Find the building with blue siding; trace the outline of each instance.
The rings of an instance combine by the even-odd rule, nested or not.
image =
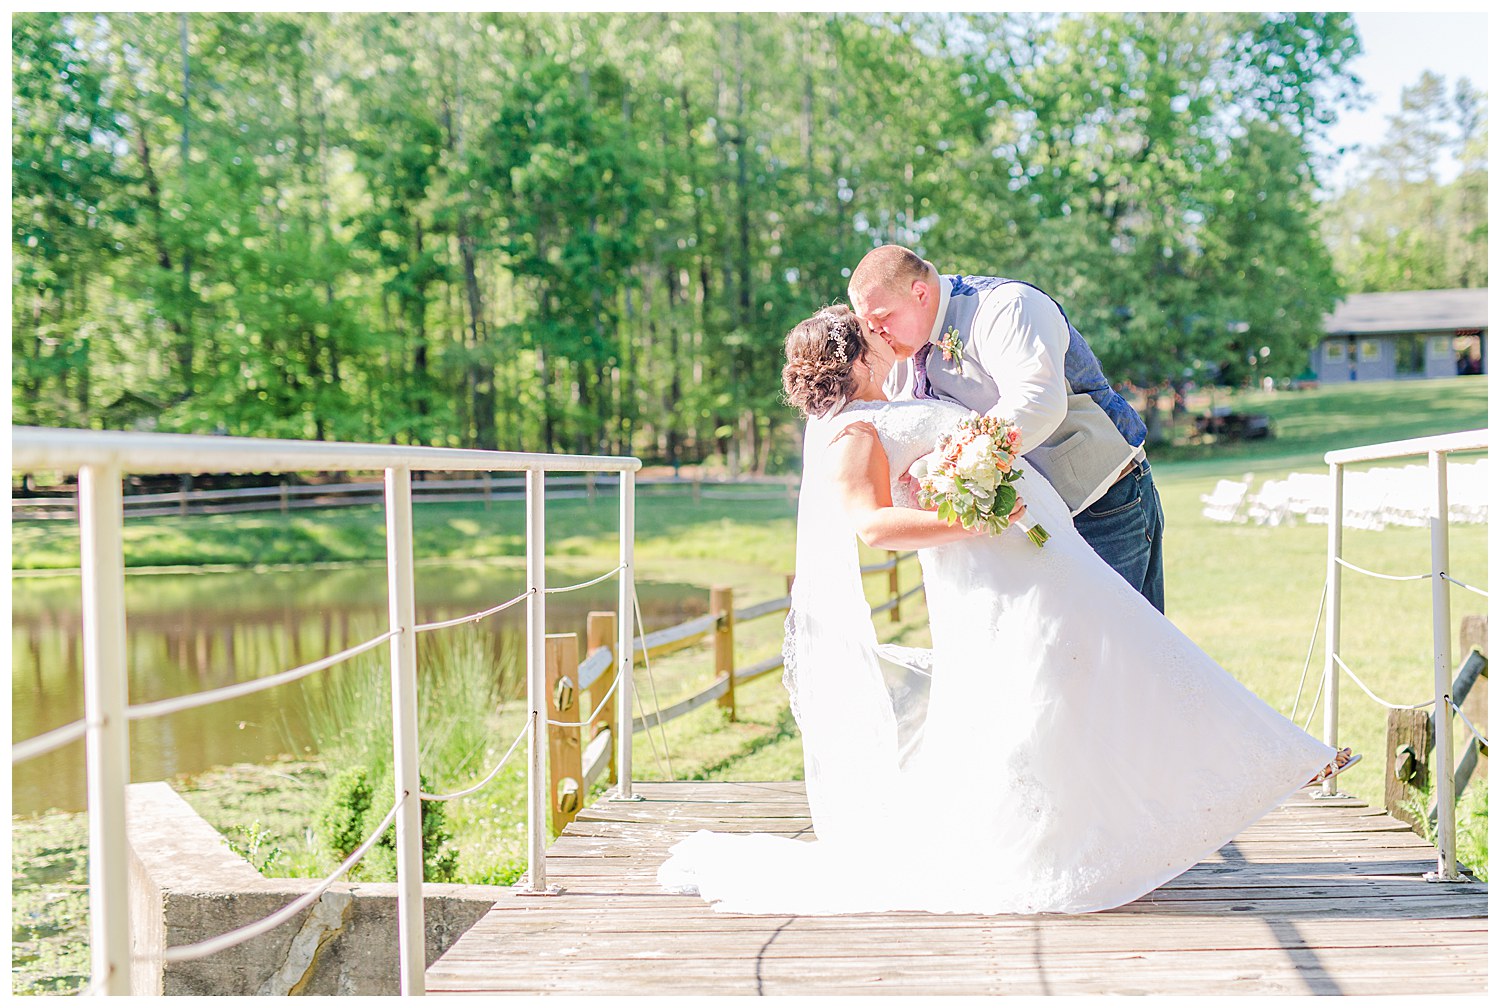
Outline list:
[[[1310,369],[1321,383],[1443,377],[1461,374],[1488,373],[1487,288],[1351,294],[1325,319],[1324,337],[1311,353]]]

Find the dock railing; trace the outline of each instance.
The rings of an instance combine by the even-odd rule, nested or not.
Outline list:
[[[1321,690],[1324,695],[1324,741],[1337,748],[1339,724],[1339,672],[1346,674],[1372,699],[1389,709],[1432,707],[1434,750],[1431,776],[1434,781],[1438,853],[1436,870],[1426,876],[1430,881],[1463,882],[1456,858],[1456,804],[1453,749],[1453,714],[1464,717],[1455,693],[1449,648],[1453,629],[1450,605],[1450,583],[1488,599],[1486,590],[1457,581],[1450,572],[1447,456],[1454,453],[1489,449],[1489,430],[1475,430],[1326,452],[1331,478],[1326,584],[1328,621],[1325,636],[1325,660]],[[1379,698],[1358,678],[1341,657],[1342,573],[1346,569],[1385,580],[1430,580],[1433,652],[1432,699],[1416,705],[1393,704]],[[1346,465],[1423,455],[1428,459],[1430,552],[1429,571],[1421,574],[1393,575],[1363,570],[1343,558],[1344,482]],[[1331,778],[1321,786],[1324,796],[1337,794],[1337,782]]]
[[[525,892],[546,893],[546,760],[549,715],[546,689],[545,596],[618,577],[614,686],[620,724],[630,722],[634,644],[634,480],[641,463],[635,458],[534,454],[368,444],[31,428],[12,430],[13,470],[77,472],[81,534],[85,717],[12,746],[13,765],[83,738],[88,799],[91,978],[86,993],[130,994],[132,967],[125,790],[129,779],[129,722],[229,699],[303,678],[388,642],[390,646],[394,759],[394,806],[368,839],[314,889],[258,923],[163,954],[168,963],[200,958],[260,935],[293,917],[349,870],[392,823],[396,826],[399,960],[402,994],[423,994],[425,965],[420,802],[458,799],[485,787],[525,739],[528,744],[528,872]],[[262,472],[383,472],[390,621],[387,632],[331,656],[275,675],[135,707],[129,703],[125,630],[122,479],[129,473]],[[416,634],[485,618],[524,601],[527,607],[527,724],[498,765],[478,784],[449,795],[422,794],[418,764]],[[525,474],[527,588],[516,598],[461,618],[418,626],[415,616],[412,475],[413,471],[516,472]],[[579,585],[549,587],[545,579],[545,477],[552,472],[616,473],[619,481],[619,565],[612,570]],[[630,798],[631,733],[621,733],[615,756],[620,798]]]

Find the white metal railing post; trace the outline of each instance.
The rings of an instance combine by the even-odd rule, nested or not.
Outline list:
[[[618,734],[616,742],[617,789],[616,798],[620,800],[633,800],[632,778],[633,714],[634,592],[635,472],[626,470],[620,473],[620,558],[621,570],[618,585],[618,637],[616,650],[619,684],[616,698]]]
[[[1428,457],[1433,493],[1433,501],[1430,519],[1433,649],[1433,683],[1435,703],[1433,708],[1435,801],[1437,810],[1438,862],[1436,873],[1429,878],[1434,881],[1458,881],[1461,877],[1457,870],[1453,751],[1452,746],[1452,713],[1448,702],[1452,689],[1450,654],[1451,619],[1450,615],[1449,560],[1447,455],[1439,451],[1429,451]]]
[[[1336,750],[1338,746],[1339,686],[1339,670],[1336,662],[1341,642],[1341,566],[1343,501],[1344,493],[1343,467],[1339,462],[1330,463],[1329,528],[1326,578],[1328,587],[1328,621],[1325,639],[1324,696],[1325,709],[1324,726],[1324,741]],[[1323,781],[1321,796],[1330,797],[1338,794],[1335,778]]]
[[[390,630],[397,632],[390,642],[394,801],[406,800],[395,819],[398,884],[397,918],[401,993],[408,996],[425,993],[425,927],[422,891],[424,864],[421,823],[418,730],[415,591],[411,470],[403,466],[385,469],[385,490]]]
[[[546,826],[549,810],[545,761],[547,751],[545,643],[545,473],[540,467],[531,467],[526,472],[526,507],[527,635],[526,642],[528,715],[529,719],[528,752],[527,829],[528,889],[533,895],[547,892],[546,860]]]
[[[128,688],[124,608],[123,505],[120,467],[101,464],[80,466],[78,496],[81,525],[86,772],[89,837],[89,891],[92,988],[101,994],[130,995],[131,961],[125,791],[129,779]]]

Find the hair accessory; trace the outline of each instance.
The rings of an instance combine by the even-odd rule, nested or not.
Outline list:
[[[841,361],[847,357],[848,353],[847,340],[845,334],[844,326],[838,324],[833,331],[834,341],[837,358]]]

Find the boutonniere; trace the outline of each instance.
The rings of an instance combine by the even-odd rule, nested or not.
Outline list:
[[[949,326],[936,343],[941,351],[944,360],[956,360],[962,362],[963,347],[958,330],[956,326]]]

